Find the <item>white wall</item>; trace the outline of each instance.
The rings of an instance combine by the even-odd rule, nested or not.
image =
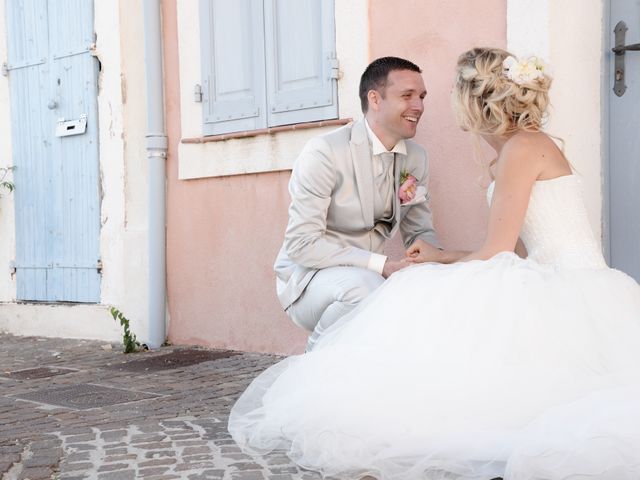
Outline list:
[[[107,2],[94,1],[96,40],[95,54],[101,62],[98,99],[101,193],[101,220],[100,253],[103,266],[100,305],[71,305],[17,304],[15,278],[8,274],[10,261],[15,258],[15,232],[12,197],[0,198],[0,326],[0,330],[22,335],[35,335],[99,339],[112,341],[121,339],[121,329],[109,314],[109,306],[117,306],[132,322],[132,330],[143,341],[148,330],[147,283],[147,167],[144,140],[146,126],[142,4],[125,0]],[[0,76],[0,143],[3,147],[0,167],[10,160],[9,92],[7,79]],[[4,1],[0,6],[0,62],[7,58]]]
[[[147,204],[148,173],[145,145],[146,119],[146,98],[144,61],[143,16],[142,2],[131,3],[127,0],[120,0],[118,10],[108,5],[112,2],[96,2],[96,27],[99,49],[104,57],[101,89],[98,102],[101,118],[101,167],[104,192],[102,211],[101,253],[103,260],[102,303],[115,306],[131,319],[133,331],[144,337],[148,329],[147,281],[148,275],[147,248],[148,241]]]
[[[604,100],[602,96],[602,74],[604,9],[603,0],[507,0],[507,35],[508,49],[517,55],[537,54],[549,62],[554,80],[550,95],[552,104],[550,119],[546,131],[565,140],[565,154],[583,180],[582,184],[591,224],[599,239],[602,235],[603,183],[603,160],[601,155],[604,139],[602,120]]]

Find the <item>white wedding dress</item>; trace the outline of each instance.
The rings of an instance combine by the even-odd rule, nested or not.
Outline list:
[[[540,479],[640,480],[640,286],[627,275],[607,267],[591,231],[575,175],[535,183],[521,234],[530,256],[524,260],[511,253],[502,253],[489,260],[446,265],[422,264],[397,272],[359,307],[327,332],[311,353],[288,358],[265,371],[247,389],[232,409],[228,427],[237,443],[246,451],[263,452],[282,448],[299,466],[349,480],[368,474],[380,479]]]

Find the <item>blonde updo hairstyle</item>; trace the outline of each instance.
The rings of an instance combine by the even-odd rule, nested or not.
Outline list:
[[[519,130],[536,131],[540,129],[545,118],[549,101],[548,92],[552,79],[546,74],[528,83],[519,84],[505,76],[503,63],[506,58],[513,55],[504,50],[492,48],[474,48],[462,54],[458,59],[453,99],[458,123],[463,130],[478,134],[502,136],[512,134]]]

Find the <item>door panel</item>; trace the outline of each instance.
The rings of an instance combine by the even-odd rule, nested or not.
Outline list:
[[[100,226],[97,111],[97,63],[90,52],[93,35],[93,18],[92,1],[51,2],[52,8],[46,0],[12,0],[6,2],[9,55],[9,75],[11,102],[13,154],[15,169],[17,299],[35,301],[98,302],[100,297],[100,276],[98,272]],[[78,122],[83,115],[86,120],[86,131],[80,134],[60,136],[59,121]],[[75,128],[74,122],[65,126],[67,133]]]
[[[609,164],[608,168],[609,196],[609,237],[611,266],[626,272],[640,282],[640,134],[640,107],[640,51],[627,51],[624,56],[625,66],[624,81],[627,89],[621,97],[614,92],[615,60],[616,55],[609,50],[610,73],[609,98]],[[640,43],[640,0],[612,0],[610,15],[610,47],[614,47],[615,41],[614,28],[619,21],[625,21],[627,29],[625,41],[626,45]]]

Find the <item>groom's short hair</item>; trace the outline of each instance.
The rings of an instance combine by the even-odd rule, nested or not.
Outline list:
[[[375,60],[368,65],[361,77],[359,89],[359,93],[362,111],[366,114],[368,109],[368,92],[371,90],[379,90],[384,98],[384,90],[387,84],[388,73],[394,70],[409,70],[422,73],[421,69],[417,65],[410,61],[402,58],[389,56],[390,57],[382,57]]]

